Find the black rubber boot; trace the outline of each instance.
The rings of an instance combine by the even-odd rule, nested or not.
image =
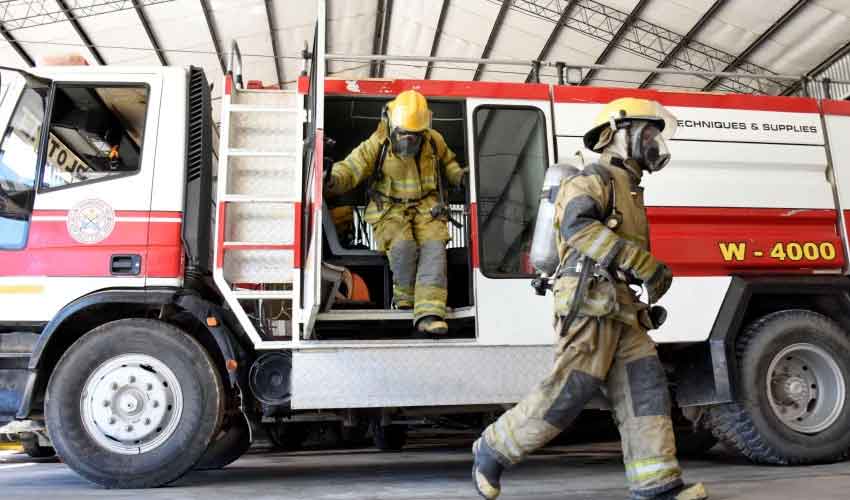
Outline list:
[[[504,469],[503,465],[496,459],[495,453],[487,444],[485,439],[481,436],[473,445],[473,454],[474,462],[472,470],[472,477],[474,486],[479,495],[483,498],[489,500],[497,499],[501,491],[500,482],[501,475]]]
[[[705,500],[709,498],[706,489],[702,483],[696,483],[694,484],[680,484],[672,489],[657,495],[651,496],[646,496],[633,492],[628,500]]]
[[[418,320],[416,324],[417,331],[423,334],[440,336],[448,334],[448,325],[444,320],[437,316],[425,316]]]

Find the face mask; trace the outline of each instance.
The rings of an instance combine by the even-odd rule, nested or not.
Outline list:
[[[648,123],[638,125],[631,130],[631,158],[638,162],[642,169],[652,172],[657,172],[664,168],[669,161],[671,156],[665,140],[660,131],[655,125]]]
[[[392,132],[391,139],[392,150],[395,155],[403,157],[407,157],[416,156],[420,149],[422,142],[422,134],[418,133],[409,133],[403,132],[397,129]]]

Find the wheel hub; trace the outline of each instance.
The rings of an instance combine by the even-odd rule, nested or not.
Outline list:
[[[844,377],[832,355],[819,346],[807,343],[789,345],[775,356],[768,369],[768,399],[773,412],[785,425],[798,432],[811,434],[822,431],[834,423],[843,408],[845,395],[845,382]]]
[[[141,453],[157,447],[170,437],[177,425],[182,409],[182,392],[173,372],[159,360],[147,355],[134,354],[116,357],[102,365],[89,377],[86,383],[81,404],[83,418],[87,431],[101,446],[119,453]]]

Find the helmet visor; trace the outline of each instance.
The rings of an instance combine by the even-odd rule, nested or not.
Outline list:
[[[426,107],[413,106],[402,103],[395,103],[388,111],[388,117],[391,129],[398,129],[404,132],[421,132],[431,127],[432,119],[432,112]]]

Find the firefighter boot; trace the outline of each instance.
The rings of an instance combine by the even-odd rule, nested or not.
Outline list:
[[[495,453],[487,444],[485,439],[481,436],[473,445],[473,455],[474,461],[472,471],[472,476],[474,487],[481,497],[489,500],[496,499],[500,493],[500,480],[504,467],[497,459]]]
[[[648,497],[646,496],[632,494],[628,500],[705,500],[709,498],[706,490],[702,482],[688,485],[680,485],[672,489],[658,495]]]
[[[416,324],[417,332],[430,335],[444,335],[448,333],[448,325],[444,320],[437,316],[429,315],[418,320]]]

